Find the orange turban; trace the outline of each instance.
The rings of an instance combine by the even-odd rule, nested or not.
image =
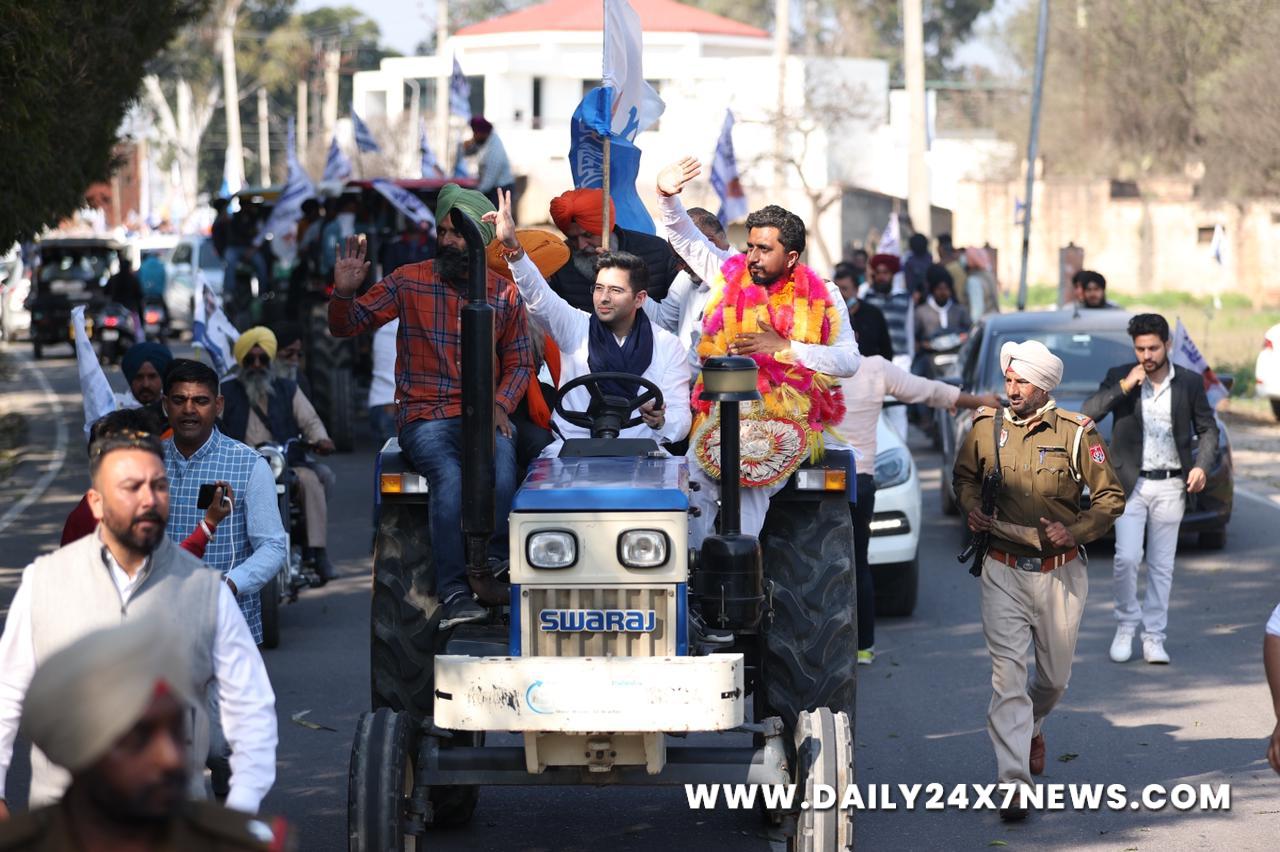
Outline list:
[[[586,231],[598,235],[602,235],[603,227],[603,190],[598,188],[584,188],[566,192],[552,200],[550,206],[550,214],[555,225],[563,232],[567,230],[570,223],[575,222]],[[616,211],[612,198],[609,203],[611,224],[616,224]]]
[[[545,279],[549,279],[569,260],[570,252],[564,242],[547,231],[536,229],[518,229],[516,235],[519,242]],[[495,239],[486,247],[486,262],[489,269],[496,274],[509,280],[512,276],[506,261],[501,254],[503,247],[501,241]]]

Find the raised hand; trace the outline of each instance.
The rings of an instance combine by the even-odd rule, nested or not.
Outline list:
[[[498,208],[496,212],[485,213],[481,221],[495,225],[496,236],[507,249],[513,250],[520,247],[516,234],[516,228],[511,209],[511,196],[510,191],[505,191],[497,188]]]
[[[335,292],[342,296],[348,296],[355,292],[368,274],[371,264],[366,260],[367,242],[364,235],[353,235],[346,238],[345,245],[339,246],[333,274]]]
[[[659,172],[657,179],[657,189],[660,195],[667,197],[679,194],[685,185],[701,174],[701,165],[695,157],[686,157],[676,162],[668,165]]]

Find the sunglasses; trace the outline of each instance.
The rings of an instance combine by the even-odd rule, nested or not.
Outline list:
[[[265,354],[257,355],[251,354],[246,356],[243,362],[244,366],[265,365],[269,365],[271,358]]]

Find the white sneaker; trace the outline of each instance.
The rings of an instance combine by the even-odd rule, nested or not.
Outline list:
[[[1170,658],[1164,648],[1163,640],[1155,637],[1143,637],[1143,655],[1146,662],[1150,664],[1170,664]]]
[[[1114,662],[1121,663],[1126,662],[1132,657],[1132,647],[1135,634],[1135,627],[1128,625],[1119,625],[1110,648],[1110,659]]]

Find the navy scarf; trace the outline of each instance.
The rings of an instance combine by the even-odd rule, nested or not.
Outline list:
[[[642,376],[652,361],[654,346],[654,339],[650,320],[643,309],[637,308],[633,326],[624,343],[620,346],[613,332],[593,312],[589,322],[588,366],[592,372],[619,372]],[[600,384],[604,393],[625,397],[632,397],[640,385],[627,382],[606,381]]]

